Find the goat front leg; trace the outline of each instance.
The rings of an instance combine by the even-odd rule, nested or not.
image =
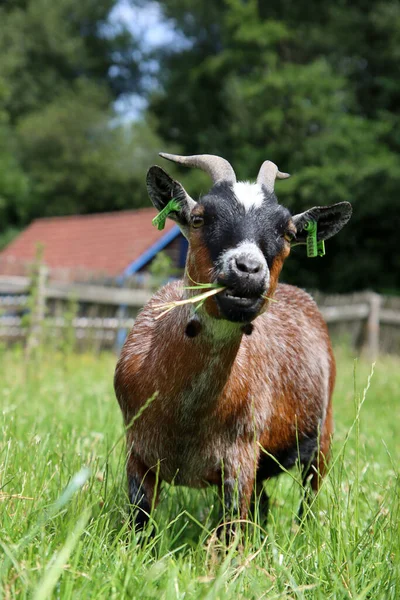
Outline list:
[[[253,493],[255,477],[255,462],[259,459],[253,455],[255,450],[251,447],[251,451],[242,452],[240,465],[234,465],[227,461],[224,463],[222,473],[222,495],[224,506],[224,520],[227,524],[222,526],[226,534],[227,542],[231,539],[237,528],[237,520],[239,517],[243,527],[245,519],[247,519]]]
[[[314,493],[318,492],[323,478],[326,473],[330,456],[330,451],[332,439],[333,426],[332,407],[331,403],[329,403],[326,419],[317,445],[315,451],[315,456],[309,465],[304,465],[302,481],[303,485],[303,495],[296,519],[300,522],[303,518],[305,508],[311,504],[314,497]]]
[[[264,481],[256,479],[255,490],[252,499],[252,509],[253,517],[255,520],[257,513],[260,521],[265,523],[267,521],[269,512],[269,505],[270,503],[268,494],[264,487]]]
[[[130,443],[130,437],[128,433],[128,449],[127,468],[128,490],[129,501],[131,506],[131,522],[133,527],[137,530],[142,530],[149,521],[149,517],[152,507],[156,505],[158,501],[158,489],[156,489],[156,476],[135,454]]]

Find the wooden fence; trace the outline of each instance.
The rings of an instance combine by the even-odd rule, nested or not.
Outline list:
[[[42,266],[38,270],[35,279],[19,276],[0,276],[0,339],[5,341],[24,340],[30,345],[39,343],[44,330],[51,336],[56,337],[62,335],[63,330],[72,328],[77,343],[83,345],[90,340],[99,348],[114,347],[122,340],[126,332],[133,326],[135,315],[151,296],[151,290],[52,281],[49,277],[46,267]],[[319,293],[313,294],[333,335],[343,339],[374,360],[380,351],[400,353],[400,298],[385,297],[372,292],[330,296]],[[72,312],[68,307],[72,302],[75,308]]]
[[[326,295],[316,291],[312,294],[318,305],[329,327],[332,336],[345,341],[368,357],[371,361],[375,360],[380,352],[400,354],[400,297],[395,297],[380,295],[373,292],[367,291],[345,295]]]
[[[41,266],[34,278],[18,276],[0,276],[0,338],[7,341],[24,340],[31,345],[37,345],[44,334],[53,337],[68,328],[73,328],[77,342],[81,344],[86,341],[93,343],[99,348],[116,346],[119,331],[123,334],[133,326],[134,318],[138,311],[151,297],[151,290],[135,289],[88,284],[59,282],[48,279],[47,267]]]

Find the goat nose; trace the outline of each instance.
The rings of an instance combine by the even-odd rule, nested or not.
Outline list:
[[[235,265],[238,271],[249,274],[257,274],[262,270],[263,266],[260,260],[256,258],[248,256],[240,256],[235,258]]]

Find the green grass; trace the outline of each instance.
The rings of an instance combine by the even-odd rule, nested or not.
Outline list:
[[[292,524],[301,493],[295,479],[287,474],[268,483],[272,506],[268,523],[250,523],[238,542],[225,550],[214,536],[219,501],[214,490],[197,491],[165,487],[154,515],[155,536],[143,539],[140,545],[127,528],[127,499],[125,489],[123,427],[111,384],[115,359],[111,354],[102,356],[42,354],[26,365],[22,351],[0,351],[2,421],[0,443],[0,598],[131,598],[214,599],[309,598],[396,599],[400,597],[399,575],[400,551],[399,500],[400,410],[400,359],[384,357],[378,361],[368,391],[364,393],[371,366],[361,361],[353,374],[354,360],[347,351],[338,352],[338,376],[335,397],[336,428],[332,468],[301,529]],[[359,420],[355,417],[364,398]]]

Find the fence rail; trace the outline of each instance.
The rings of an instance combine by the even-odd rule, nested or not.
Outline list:
[[[43,328],[53,336],[69,327],[75,330],[76,339],[81,340],[92,338],[99,340],[107,346],[115,345],[119,332],[124,332],[133,326],[135,313],[150,299],[152,293],[148,290],[59,282],[49,280],[46,267],[41,266],[37,273],[35,294],[32,293],[32,279],[27,277],[7,276],[0,276],[0,339],[12,340],[30,338],[31,343],[37,343]],[[388,351],[387,344],[381,344],[382,327],[396,332],[398,346],[394,345],[395,351],[400,352],[400,298],[389,298],[370,292],[349,295],[329,296],[316,293],[315,298],[329,327],[341,326],[346,334],[352,332],[352,343],[374,360],[382,347]],[[66,308],[72,300],[79,308],[77,313],[70,318],[65,317]],[[28,329],[24,321],[24,313],[30,314]],[[89,314],[82,315],[82,307],[89,307]],[[104,311],[109,314],[95,314]]]
[[[80,302],[120,306],[121,305],[136,307],[141,307],[148,301],[151,295],[149,291],[137,289],[128,289],[120,287],[114,287],[58,282],[53,282],[49,283],[45,282],[43,289],[39,292],[48,299],[59,299],[66,300],[75,299]],[[26,277],[16,277],[0,276],[0,294],[29,294],[31,283],[31,279]]]

